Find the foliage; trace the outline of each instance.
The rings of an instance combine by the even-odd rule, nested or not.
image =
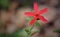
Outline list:
[[[9,5],[9,0],[0,0],[0,4],[2,7],[3,8],[7,8]]]
[[[56,29],[56,30],[53,31],[59,34],[60,34],[60,29]]]

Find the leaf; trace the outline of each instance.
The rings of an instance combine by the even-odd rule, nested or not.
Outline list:
[[[30,28],[30,31],[33,29],[34,25]]]
[[[39,28],[43,27],[38,23],[38,21],[35,22],[36,26],[38,26]]]
[[[31,34],[31,30],[30,32],[29,30],[25,29],[26,32],[29,36]]]
[[[34,25],[32,26],[28,29],[25,29],[26,33],[29,35],[31,35],[31,31],[32,31]]]
[[[9,0],[0,0],[0,4],[1,4],[3,8],[5,8],[9,6]]]
[[[29,30],[25,29],[26,32],[29,32]]]
[[[60,29],[56,29],[58,30],[54,30],[53,32],[58,32],[56,33],[60,34]]]

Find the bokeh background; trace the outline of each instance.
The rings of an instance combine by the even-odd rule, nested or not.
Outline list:
[[[60,0],[0,0],[0,37],[60,37]],[[36,25],[34,24],[34,27],[33,27],[31,32],[30,33],[28,33],[29,32],[28,30],[32,27],[29,26],[29,23],[31,21],[31,18],[24,15],[25,12],[33,12],[34,10],[33,10],[33,4],[34,4],[34,2],[37,2],[38,3],[38,10],[44,9],[44,8],[48,8],[48,12],[45,13],[41,15],[44,16],[49,21],[45,24],[42,21],[38,20],[38,23],[36,23]],[[33,33],[33,35],[30,34],[31,32],[37,31],[37,33]],[[28,29],[28,30],[25,30],[25,29]],[[36,26],[37,25],[37,26]]]

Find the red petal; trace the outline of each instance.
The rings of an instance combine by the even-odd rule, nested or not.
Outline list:
[[[48,9],[46,8],[42,9],[44,10],[40,10],[39,14],[42,14],[48,11]]]
[[[47,21],[43,16],[39,16],[40,20],[42,20],[45,24]]]
[[[33,16],[32,12],[26,12],[25,15],[29,16]]]
[[[38,6],[36,2],[34,4],[34,12],[35,14],[38,10]]]
[[[32,26],[35,22],[37,18],[35,16],[30,23],[30,26]]]

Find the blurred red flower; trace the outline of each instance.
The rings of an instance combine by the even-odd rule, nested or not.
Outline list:
[[[48,21],[42,16],[39,14],[42,14],[48,11],[47,7],[46,9],[45,7],[42,11],[41,9],[38,13],[38,6],[36,2],[34,4],[34,13],[30,12],[26,12],[25,15],[30,16],[28,17],[33,16],[34,17],[30,23],[30,26],[34,24],[36,20],[36,19],[40,19],[41,20],[45,23]]]

